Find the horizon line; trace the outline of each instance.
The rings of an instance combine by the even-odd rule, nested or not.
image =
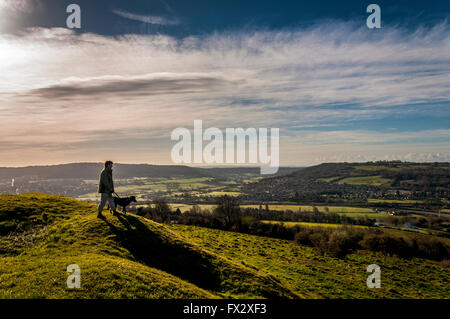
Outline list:
[[[308,165],[280,165],[279,168],[295,168],[300,167],[300,168],[317,166],[324,164],[342,164],[346,163],[351,164],[376,163],[405,163],[435,164],[437,163],[442,164],[450,164],[450,162],[444,161],[413,161],[391,160],[379,160],[375,161],[371,161],[351,162],[344,161],[338,162],[321,162],[316,164]],[[211,168],[259,168],[262,166],[240,165],[200,165],[202,164],[196,165],[168,164],[135,163],[128,163],[114,162],[114,164],[123,165],[138,165],[161,166],[178,166],[194,168],[200,168],[204,169]],[[80,162],[70,162],[54,164],[32,164],[24,166],[0,166],[0,169],[18,168],[41,167],[60,166],[64,165],[79,164],[102,164],[105,162],[86,162],[82,161]]]

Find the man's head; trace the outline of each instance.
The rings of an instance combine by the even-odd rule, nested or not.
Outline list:
[[[112,170],[113,162],[109,160],[107,161],[105,161],[105,169],[112,171],[110,170]]]

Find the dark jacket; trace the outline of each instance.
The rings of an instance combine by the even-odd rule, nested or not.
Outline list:
[[[114,192],[114,186],[112,177],[112,173],[105,169],[103,169],[100,175],[99,185],[98,192],[101,193],[108,193],[110,194]]]

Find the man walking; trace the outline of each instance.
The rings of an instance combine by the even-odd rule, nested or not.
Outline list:
[[[100,175],[99,186],[98,192],[101,193],[101,200],[98,206],[98,218],[102,218],[103,216],[101,213],[107,201],[110,207],[114,211],[113,215],[116,216],[117,214],[116,209],[112,195],[114,191],[114,186],[112,176],[112,171],[113,161],[105,161],[105,167],[102,171]]]

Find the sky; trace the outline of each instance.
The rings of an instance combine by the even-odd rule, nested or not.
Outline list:
[[[0,166],[16,166],[103,161],[107,159],[123,163],[173,164],[170,154],[175,142],[170,139],[172,131],[180,126],[193,130],[194,120],[203,120],[203,128],[280,128],[280,164],[284,166],[306,166],[327,162],[393,160],[427,162],[450,161],[450,1],[321,1],[231,1],[184,1],[166,0],[136,1],[70,0],[0,0]],[[367,5],[377,3],[381,9],[381,28],[369,29],[366,25]],[[81,9],[81,29],[67,29],[67,5],[77,3]]]

